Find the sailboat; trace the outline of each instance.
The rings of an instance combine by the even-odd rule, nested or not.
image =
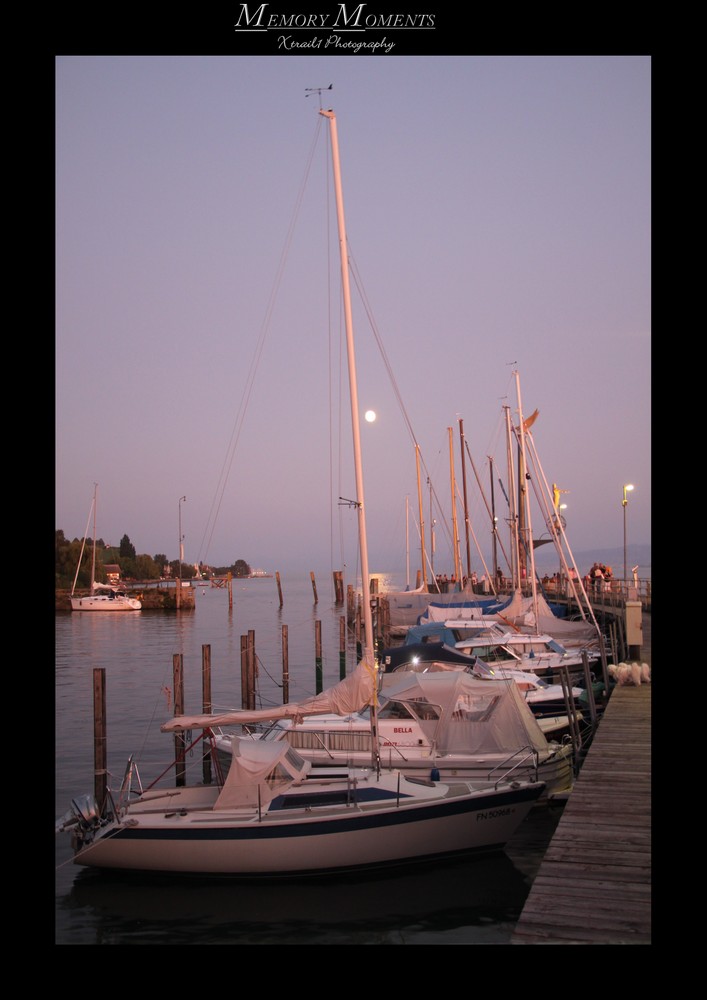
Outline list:
[[[232,761],[224,782],[189,787],[134,789],[135,769],[130,761],[119,794],[100,804],[89,795],[77,799],[56,829],[72,831],[75,864],[92,867],[178,874],[205,874],[247,878],[308,877],[427,861],[453,855],[502,850],[546,787],[541,780],[518,777],[510,768],[478,782],[405,777],[399,770],[381,770],[377,736],[378,669],[374,655],[371,602],[363,601],[365,637],[364,657],[352,673],[338,684],[303,703],[282,706],[278,713],[282,718],[334,711],[339,715],[368,706],[373,748],[370,767],[312,776],[312,765],[284,741],[272,742],[232,736]],[[319,110],[329,121],[336,196],[346,328],[355,467],[362,586],[365,594],[370,589],[352,318],[336,122],[333,111]],[[196,728],[210,740],[216,726],[238,723],[238,712],[229,715],[176,716],[160,727],[165,732],[181,735]],[[191,746],[179,757],[183,765]]]
[[[96,583],[96,528],[97,484],[95,484],[93,498],[89,515],[89,522],[93,513],[93,538],[90,593],[85,596],[76,596],[75,590],[84,549],[88,532],[88,524],[85,534],[70,597],[72,611],[112,612],[125,611],[139,611],[142,607],[141,602],[137,599],[130,597],[124,589],[110,584]]]

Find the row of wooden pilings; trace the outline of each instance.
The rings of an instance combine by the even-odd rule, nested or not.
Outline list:
[[[93,673],[94,689],[94,793],[98,803],[105,803],[108,795],[107,764],[105,668],[95,668]],[[354,627],[358,659],[362,656],[363,621],[361,599],[355,595],[353,586],[349,585],[347,592],[347,615],[339,617],[339,672],[341,681],[346,675],[347,623]],[[255,631],[250,629],[247,634],[241,636],[241,693],[242,709],[255,710],[258,665],[255,647]],[[173,695],[175,716],[185,714],[183,654],[173,654]],[[206,644],[202,646],[202,712],[209,715],[212,711],[211,672],[211,646]],[[186,781],[186,735],[178,732],[175,737],[175,776],[177,785],[184,785]],[[318,695],[323,689],[323,657],[321,620],[315,620],[315,688]],[[289,701],[289,671],[288,626],[282,625],[282,673],[283,705]],[[212,762],[210,748],[205,744],[203,760],[203,778],[205,785],[212,782]],[[337,604],[344,603],[343,574],[337,570],[334,574],[335,599]],[[315,605],[318,601],[315,576],[312,571],[311,578]],[[377,580],[372,580],[371,599],[377,602]],[[279,572],[276,576],[281,608],[283,601]],[[232,589],[228,578],[229,606],[232,606]]]

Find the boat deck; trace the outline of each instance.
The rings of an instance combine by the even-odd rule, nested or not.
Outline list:
[[[636,686],[617,686],[612,693],[564,811],[530,891],[510,942],[514,945],[541,944],[651,944],[651,685]]]

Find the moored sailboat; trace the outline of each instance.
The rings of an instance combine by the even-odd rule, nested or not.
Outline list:
[[[90,593],[82,596],[75,593],[77,581],[84,549],[88,532],[88,526],[85,534],[70,598],[71,607],[72,611],[111,612],[141,610],[142,604],[138,599],[130,597],[124,589],[114,585],[96,582],[96,528],[97,484],[95,485],[89,520],[93,512],[93,535]]]

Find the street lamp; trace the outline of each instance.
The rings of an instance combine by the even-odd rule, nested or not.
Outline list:
[[[182,555],[183,547],[182,542],[183,540],[181,522],[181,504],[187,500],[186,495],[179,498],[179,505],[178,509],[179,513],[179,535],[178,558],[178,573],[177,590],[176,605],[178,609],[180,607],[181,599],[182,573]]]
[[[628,502],[627,497],[627,493],[634,490],[634,484],[623,484],[623,497],[622,501],[623,513],[623,536],[624,558],[623,576],[624,586],[624,592],[626,592],[627,582],[627,516],[626,511]]]

